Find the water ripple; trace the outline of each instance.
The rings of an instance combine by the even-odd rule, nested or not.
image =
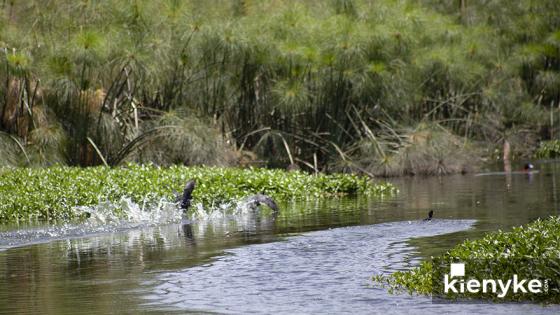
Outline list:
[[[374,313],[416,313],[423,314],[428,311],[462,313],[511,313],[512,306],[516,312],[558,312],[558,308],[544,308],[537,305],[526,305],[488,304],[468,305],[432,304],[429,297],[388,294],[385,289],[372,286],[371,275],[411,268],[418,260],[409,260],[413,250],[405,241],[410,238],[450,233],[472,228],[473,220],[435,220],[431,222],[399,222],[324,230],[288,238],[284,241],[250,246],[227,250],[225,254],[209,264],[160,275],[152,292],[145,297],[148,301],[145,306],[160,308],[170,308],[188,311],[205,311],[227,313],[351,313],[369,314]]]
[[[354,227],[340,228],[309,233],[280,242],[249,246],[230,250],[211,264],[162,275],[153,293],[147,297],[153,305],[171,305],[181,309],[226,312],[282,313],[300,312],[311,313],[328,310],[333,312],[350,311],[371,312],[371,307],[380,308],[379,300],[390,299],[382,289],[371,287],[371,275],[410,268],[412,262],[406,260],[413,250],[403,241],[410,238],[455,232],[470,228],[474,221],[435,220],[431,222],[403,222]]]

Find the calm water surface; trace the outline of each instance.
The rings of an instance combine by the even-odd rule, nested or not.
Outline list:
[[[72,226],[14,231],[9,226],[0,229],[0,314],[32,313],[50,314],[163,313],[280,313],[393,313],[560,314],[560,307],[528,304],[432,304],[428,297],[388,294],[384,289],[372,286],[371,275],[410,268],[429,256],[443,252],[464,239],[480,237],[486,232],[518,225],[560,213],[560,163],[537,163],[540,173],[532,174],[475,176],[471,175],[436,178],[404,178],[393,180],[400,190],[398,197],[382,199],[350,199],[284,204],[280,215],[275,218],[265,214],[215,218],[211,220],[184,221],[180,224],[150,225],[132,224],[109,229]],[[434,209],[436,219],[428,224],[420,221],[430,209]]]

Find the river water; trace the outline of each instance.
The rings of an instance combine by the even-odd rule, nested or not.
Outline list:
[[[116,224],[72,225],[53,227],[0,228],[0,314],[77,314],[138,313],[153,314],[216,313],[239,314],[249,313],[304,314],[326,313],[383,314],[469,313],[480,314],[560,314],[560,307],[529,304],[434,304],[429,297],[389,293],[371,282],[371,276],[411,268],[422,260],[443,252],[464,239],[480,238],[485,232],[504,229],[560,213],[559,189],[560,179],[560,163],[537,163],[538,174],[491,174],[483,176],[461,175],[438,178],[401,178],[392,180],[401,190],[397,196],[380,200],[367,198],[288,203],[281,205],[281,215],[242,213],[235,215],[216,215],[173,223],[134,221]],[[435,211],[434,220],[426,223],[421,220],[430,209]]]

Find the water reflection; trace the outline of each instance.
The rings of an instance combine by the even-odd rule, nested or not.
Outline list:
[[[195,246],[196,244],[196,242],[193,231],[192,224],[191,222],[184,222],[186,223],[182,223],[181,228],[183,232],[183,234],[185,238],[185,243],[190,246]]]

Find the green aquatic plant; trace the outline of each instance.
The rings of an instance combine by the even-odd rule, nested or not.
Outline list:
[[[462,262],[469,266],[467,274],[470,278],[479,279],[507,279],[516,273],[520,279],[549,279],[548,292],[544,294],[507,294],[505,300],[533,300],[548,303],[560,303],[560,284],[558,276],[560,272],[560,217],[551,217],[544,220],[538,220],[524,226],[515,227],[509,232],[499,231],[487,234],[482,239],[474,240],[467,240],[442,255],[423,262],[419,266],[408,271],[399,271],[389,275],[377,275],[373,277],[374,282],[388,288],[392,292],[406,291],[410,293],[415,293],[429,295],[436,295],[434,291],[440,288],[433,281],[434,274],[440,275],[447,273],[450,263]],[[463,295],[456,295],[452,298],[483,298],[483,293]]]
[[[0,222],[5,223],[36,221],[67,220],[78,218],[79,213],[74,209],[78,206],[92,206],[104,201],[114,202],[126,197],[139,204],[149,204],[163,199],[174,200],[173,191],[182,191],[184,185],[188,179],[195,179],[198,185],[193,195],[193,202],[198,203],[207,209],[257,193],[264,193],[280,201],[294,199],[309,199],[349,195],[363,195],[380,196],[396,193],[395,187],[387,183],[373,183],[369,178],[348,174],[327,174],[310,175],[300,172],[256,168],[252,169],[221,168],[215,167],[186,167],[178,166],[164,167],[130,164],[123,167],[114,168],[102,167],[79,168],[67,167],[54,167],[38,169],[24,168],[6,169],[0,173]]]
[[[556,158],[560,156],[560,140],[550,140],[548,141],[544,141],[539,144],[539,146],[534,154],[536,158],[544,159],[549,158]]]

